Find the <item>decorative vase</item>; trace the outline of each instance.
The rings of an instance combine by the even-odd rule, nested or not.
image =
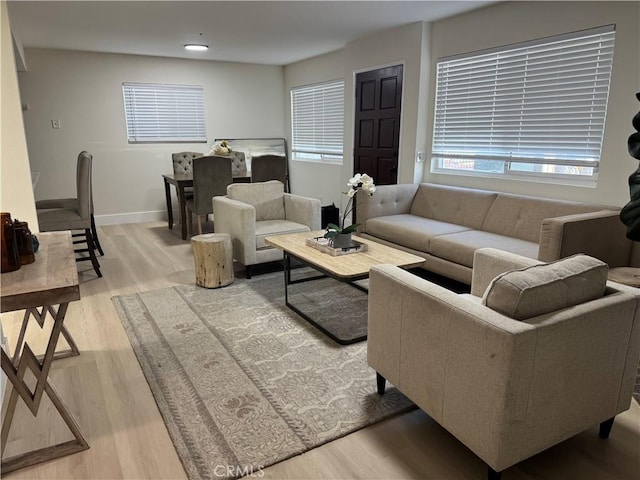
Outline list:
[[[12,220],[9,212],[2,212],[1,215],[0,225],[2,262],[0,270],[3,273],[14,271],[20,268],[21,265],[15,233],[15,226]]]
[[[22,222],[17,219],[14,222],[15,234],[21,265],[29,264],[35,262],[33,237],[27,222]]]
[[[330,245],[334,248],[349,248],[352,244],[352,233],[340,233],[342,234],[337,234],[331,237],[332,240]]]

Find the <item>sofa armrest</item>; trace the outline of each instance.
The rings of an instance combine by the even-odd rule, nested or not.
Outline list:
[[[255,231],[256,215],[255,207],[248,204],[221,196],[217,196],[212,199],[215,230],[216,233],[225,233],[231,236],[233,248],[233,255],[235,259],[244,265],[252,265],[256,263],[256,235]]]
[[[321,200],[288,193],[284,193],[284,199],[285,217],[287,220],[309,226],[311,231],[321,230]]]
[[[358,233],[366,232],[366,223],[368,219],[378,217],[399,214],[405,214],[410,213],[413,201],[420,184],[398,184],[396,185],[388,185],[378,186],[373,196],[367,195],[363,193],[356,195],[356,216],[355,223],[359,223]]]
[[[607,263],[610,267],[625,266],[629,263],[632,242],[626,238],[626,228],[619,218],[619,212],[614,210],[602,210],[600,211],[544,219],[541,226],[538,259],[545,262],[552,261],[578,253],[583,253],[599,259]]]
[[[482,297],[486,289],[493,279],[499,275],[508,271],[542,263],[540,261],[494,248],[480,248],[474,252],[471,288],[471,294],[478,297]]]

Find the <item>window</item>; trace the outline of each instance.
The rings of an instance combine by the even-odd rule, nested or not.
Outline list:
[[[203,86],[130,83],[124,83],[123,87],[128,143],[206,143],[206,133],[204,117]]]
[[[343,158],[344,93],[344,80],[338,80],[319,84],[299,87],[291,90],[292,128],[292,154],[294,160],[323,161],[341,163]]]
[[[594,181],[597,176],[604,130],[615,36],[614,26],[608,26],[586,31],[444,59],[437,62],[437,80],[432,155],[432,171],[442,173],[464,173],[494,176],[509,175],[529,175],[552,178],[569,178]]]

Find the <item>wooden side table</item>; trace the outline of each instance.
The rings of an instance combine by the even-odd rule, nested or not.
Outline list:
[[[22,266],[19,270],[1,274],[2,288],[0,302],[2,312],[26,310],[13,361],[9,357],[3,348],[1,352],[1,366],[13,388],[10,395],[1,430],[1,451],[3,455],[19,397],[35,417],[38,412],[44,392],[48,395],[52,403],[74,436],[72,440],[20,454],[2,461],[1,466],[3,473],[84,450],[89,446],[79,426],[53,387],[48,376],[54,358],[79,354],[75,343],[63,324],[69,302],[81,299],[74,251],[70,232],[39,233],[40,247],[34,263]],[[41,327],[48,313],[53,319],[53,325],[44,355],[38,358],[24,338],[29,319],[32,315]],[[56,345],[61,333],[67,340],[72,349],[56,356]],[[24,379],[28,369],[36,379],[35,387],[32,391]]]
[[[191,239],[194,258],[197,285],[208,288],[218,288],[228,285],[234,281],[233,258],[233,252],[230,234],[214,234],[203,234],[195,236]]]

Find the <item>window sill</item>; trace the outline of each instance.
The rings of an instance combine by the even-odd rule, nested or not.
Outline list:
[[[543,177],[535,175],[525,175],[512,173],[506,174],[496,174],[477,172],[454,171],[450,170],[431,168],[430,173],[436,175],[444,175],[466,177],[471,177],[487,179],[493,179],[505,181],[512,181],[536,183],[541,183],[551,185],[566,186],[586,188],[597,188],[597,177],[593,177],[586,179],[579,179],[556,176]]]

